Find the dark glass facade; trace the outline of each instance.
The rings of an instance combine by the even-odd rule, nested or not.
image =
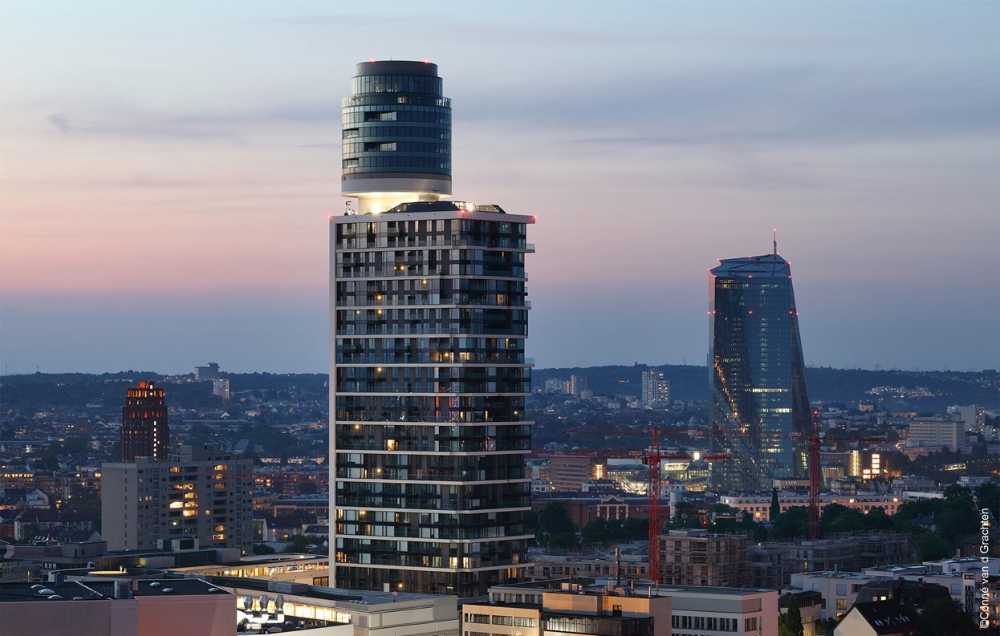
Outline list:
[[[473,595],[484,594],[489,586],[514,578],[525,560],[530,534],[524,527],[524,515],[530,508],[530,480],[525,459],[530,450],[530,423],[525,419],[524,400],[530,389],[530,366],[524,361],[528,306],[525,287],[526,228],[532,218],[507,214],[495,207],[468,209],[462,203],[431,202],[405,205],[379,215],[353,215],[332,219],[331,280],[333,359],[331,389],[333,480],[331,509],[334,517],[331,551],[332,580],[337,587]]]
[[[405,61],[379,61],[359,64],[352,85],[352,95],[344,99],[342,114],[342,176],[345,192],[380,190],[379,186],[365,184],[365,179],[403,178],[447,183],[445,195],[450,193],[451,167],[451,109],[449,99],[443,96],[442,80],[437,74],[437,66],[433,63]],[[403,186],[405,192],[411,187]],[[394,185],[391,190],[402,186]]]
[[[805,476],[806,459],[805,448],[810,425],[802,349],[789,263],[776,254],[755,257],[727,259],[710,272],[710,339],[709,368],[711,391],[711,422],[715,450],[729,453],[729,460],[716,465],[712,475],[717,488],[731,492],[769,490],[774,478],[799,478]]]
[[[169,448],[169,440],[168,413],[164,389],[150,382],[140,381],[136,386],[128,389],[122,416],[121,443],[121,456],[123,462],[133,462],[138,457],[148,457],[160,461],[166,459]]]

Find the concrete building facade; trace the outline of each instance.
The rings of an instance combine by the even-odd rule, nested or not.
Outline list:
[[[748,540],[746,536],[734,534],[710,533],[700,530],[672,530],[659,537],[661,583],[668,585],[681,585],[727,587],[741,587],[748,584],[750,573],[750,563],[748,553]]]
[[[728,635],[751,636],[778,636],[778,592],[771,590],[701,586],[642,586],[627,588],[616,586],[612,580],[576,579],[571,578],[492,587],[489,592],[489,603],[468,603],[462,606],[463,636],[478,636],[484,633],[520,634],[524,636],[566,633],[575,633],[605,636],[721,636]],[[511,621],[505,616],[518,616],[529,620],[512,631],[494,629],[495,624],[507,626]],[[633,619],[629,624],[621,620]]]
[[[907,449],[925,449],[946,450],[952,452],[957,452],[965,449],[965,426],[962,421],[943,417],[915,417],[910,423],[907,431],[906,444]]]
[[[23,583],[0,584],[0,634],[43,636],[117,636],[137,634],[144,636],[176,636],[180,634],[197,634],[207,636],[232,636],[236,634],[235,599],[233,595],[207,582],[195,579],[179,580],[138,580],[133,586],[126,581]]]
[[[249,549],[253,541],[252,501],[253,467],[251,460],[237,456],[184,447],[181,453],[161,462],[143,458],[131,463],[106,463],[102,467],[101,507],[103,536],[110,550],[154,549],[163,541],[180,541],[183,547],[211,547]]]

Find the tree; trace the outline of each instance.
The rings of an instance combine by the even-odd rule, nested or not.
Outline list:
[[[857,533],[862,531],[866,528],[865,521],[865,515],[859,511],[836,504],[832,504],[824,508],[821,519],[821,523],[824,533]]]
[[[884,508],[880,507],[876,507],[870,510],[868,514],[864,516],[864,522],[865,528],[872,530],[889,530],[893,529],[894,525],[892,518],[886,514]]]
[[[581,530],[582,542],[587,545],[600,545],[605,546],[611,544],[621,543],[648,538],[648,519],[629,518],[622,520],[606,520],[598,518],[592,521]]]
[[[921,500],[902,503],[893,518],[893,522],[896,529],[913,534],[933,526],[935,514],[942,506],[942,500]]]
[[[255,544],[252,549],[254,555],[266,555],[275,554],[275,550],[271,547],[267,545],[263,544]]]
[[[919,555],[920,561],[935,560],[945,558],[951,555],[952,548],[950,543],[937,533],[933,532],[924,532],[919,535],[916,540],[916,545]]]
[[[800,609],[797,605],[792,605],[786,612],[779,617],[779,636],[803,636],[804,631],[802,621]]]
[[[539,530],[538,521],[538,514],[534,509],[524,512],[524,525],[527,533],[529,533],[537,535]]]
[[[691,502],[682,501],[678,503],[676,513],[673,520],[668,523],[668,527],[677,529],[692,528],[701,528],[701,521],[697,507]]]
[[[775,520],[781,513],[778,491],[777,488],[773,488],[770,506],[770,519]]]
[[[950,598],[934,598],[925,603],[920,612],[919,628],[921,636],[939,636],[945,634],[952,636],[971,636],[977,633],[977,627],[971,618],[956,601]]]
[[[743,525],[746,529],[754,542],[762,542],[767,540],[768,536],[768,529],[762,524],[756,523],[753,519],[752,515],[748,512],[743,512]]]
[[[985,508],[990,510],[991,516],[995,519],[1000,512],[1000,487],[994,483],[989,482],[982,485],[976,489],[976,504],[979,509]]]
[[[549,502],[542,510],[538,516],[538,529],[536,533],[536,537],[539,543],[547,547],[566,548],[574,547],[576,543],[576,527],[569,515],[565,505],[559,502]]]
[[[714,532],[737,534],[746,534],[747,530],[742,521],[726,518],[721,519],[717,519],[713,522],[711,527]]]
[[[773,538],[778,539],[790,539],[807,536],[808,518],[808,513],[806,508],[802,507],[793,507],[782,513],[773,521],[771,530]]]
[[[596,545],[607,546],[611,539],[611,534],[608,523],[603,519],[598,518],[587,524],[581,531],[583,544],[590,545]]]
[[[953,546],[960,537],[974,533],[979,527],[979,515],[971,492],[966,488],[951,486],[945,492],[945,498],[943,504],[935,516],[935,524],[939,533],[949,539]]]
[[[630,517],[622,523],[624,536],[625,540],[640,540],[648,537],[648,530],[649,520],[645,518],[636,518]]]

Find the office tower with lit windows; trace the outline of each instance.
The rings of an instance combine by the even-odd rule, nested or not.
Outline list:
[[[531,437],[524,404],[530,389],[530,366],[525,360],[528,308],[525,286],[526,229],[534,217],[508,213],[498,205],[480,205],[443,199],[451,192],[450,108],[434,63],[392,61],[359,63],[351,95],[343,102],[343,193],[359,200],[343,215],[330,218],[330,304],[331,326],[330,409],[331,502],[331,584],[346,588],[479,595],[495,584],[516,579],[525,564],[530,535],[523,520],[530,507],[530,476],[525,466]]]
[[[134,461],[102,464],[101,493],[102,535],[111,550],[134,550],[209,547],[250,549],[253,541],[252,497],[253,487],[253,461],[240,456],[186,446],[159,461],[143,455]]]
[[[124,462],[134,461],[139,457],[148,457],[158,461],[165,458],[169,448],[169,438],[168,415],[165,390],[151,382],[142,380],[134,387],[128,389],[122,416],[122,425],[120,435],[121,457]]]
[[[777,254],[776,245],[773,253],[755,257],[724,259],[710,273],[710,347],[708,363],[710,377],[712,438],[715,449],[729,454],[728,460],[716,464],[713,479],[717,488],[730,491],[770,490],[773,479],[804,477],[806,473],[806,446],[810,430],[810,416],[797,314],[789,263]]]
[[[650,369],[642,372],[641,377],[642,384],[641,389],[641,401],[643,408],[650,409],[667,406],[670,401],[670,382],[665,376],[663,372]]]

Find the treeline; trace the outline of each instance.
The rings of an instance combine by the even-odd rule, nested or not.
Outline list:
[[[980,530],[981,510],[988,509],[992,524],[1000,507],[1000,487],[993,484],[986,484],[973,490],[958,486],[951,486],[946,490],[944,498],[903,502],[895,515],[890,516],[881,508],[876,508],[867,514],[838,504],[824,507],[820,519],[820,529],[823,536],[854,534],[870,531],[885,531],[902,533],[910,536],[921,561],[953,557],[962,546],[977,542]],[[808,537],[808,510],[803,507],[791,508],[779,514],[769,523],[757,523],[745,512],[738,521],[731,517],[737,512],[728,506],[718,505],[713,510],[717,519],[710,524],[712,531],[747,534],[756,541],[801,539]],[[680,527],[702,527],[697,515],[682,511],[678,514],[676,525]],[[1000,548],[993,547],[992,556],[1000,556]]]
[[[151,371],[129,371],[101,374],[49,374],[41,373],[0,377],[1,408],[25,412],[34,412],[52,408],[81,410],[89,404],[100,405],[98,413],[120,411],[126,388],[142,378],[162,384],[170,376]],[[233,392],[252,391],[258,398],[285,400],[301,399],[305,397],[325,399],[327,374],[222,373],[222,377],[229,378]],[[221,400],[212,394],[212,382],[167,383],[168,399],[171,406],[185,408],[208,408],[220,406]]]
[[[538,512],[532,511],[527,515],[526,522],[529,531],[534,533],[538,545],[551,549],[568,550],[583,546],[592,547],[600,547],[648,538],[648,520],[631,518],[623,520],[613,520],[595,519],[580,529],[572,520],[565,505],[559,502],[550,502]]]
[[[959,486],[948,487],[943,498],[904,502],[893,517],[877,507],[867,514],[838,504],[825,506],[820,517],[821,536],[851,535],[872,531],[894,532],[909,535],[921,561],[952,557],[964,546],[978,541],[982,509],[988,509],[991,523],[995,522],[996,511],[1000,511],[1000,486],[990,483],[972,490]],[[583,546],[605,546],[648,538],[648,520],[632,518],[618,521],[593,520],[581,529],[572,520],[565,506],[559,502],[549,502],[541,511],[529,513],[526,523],[535,536],[538,545],[548,548],[567,550]],[[745,534],[755,542],[803,539],[808,538],[808,510],[804,507],[795,507],[773,516],[771,522],[756,522],[749,513],[743,513],[723,504],[715,504],[708,512],[688,502],[681,502],[672,520],[662,529],[706,528],[715,532]],[[993,547],[992,556],[1000,556],[1000,548]]]

